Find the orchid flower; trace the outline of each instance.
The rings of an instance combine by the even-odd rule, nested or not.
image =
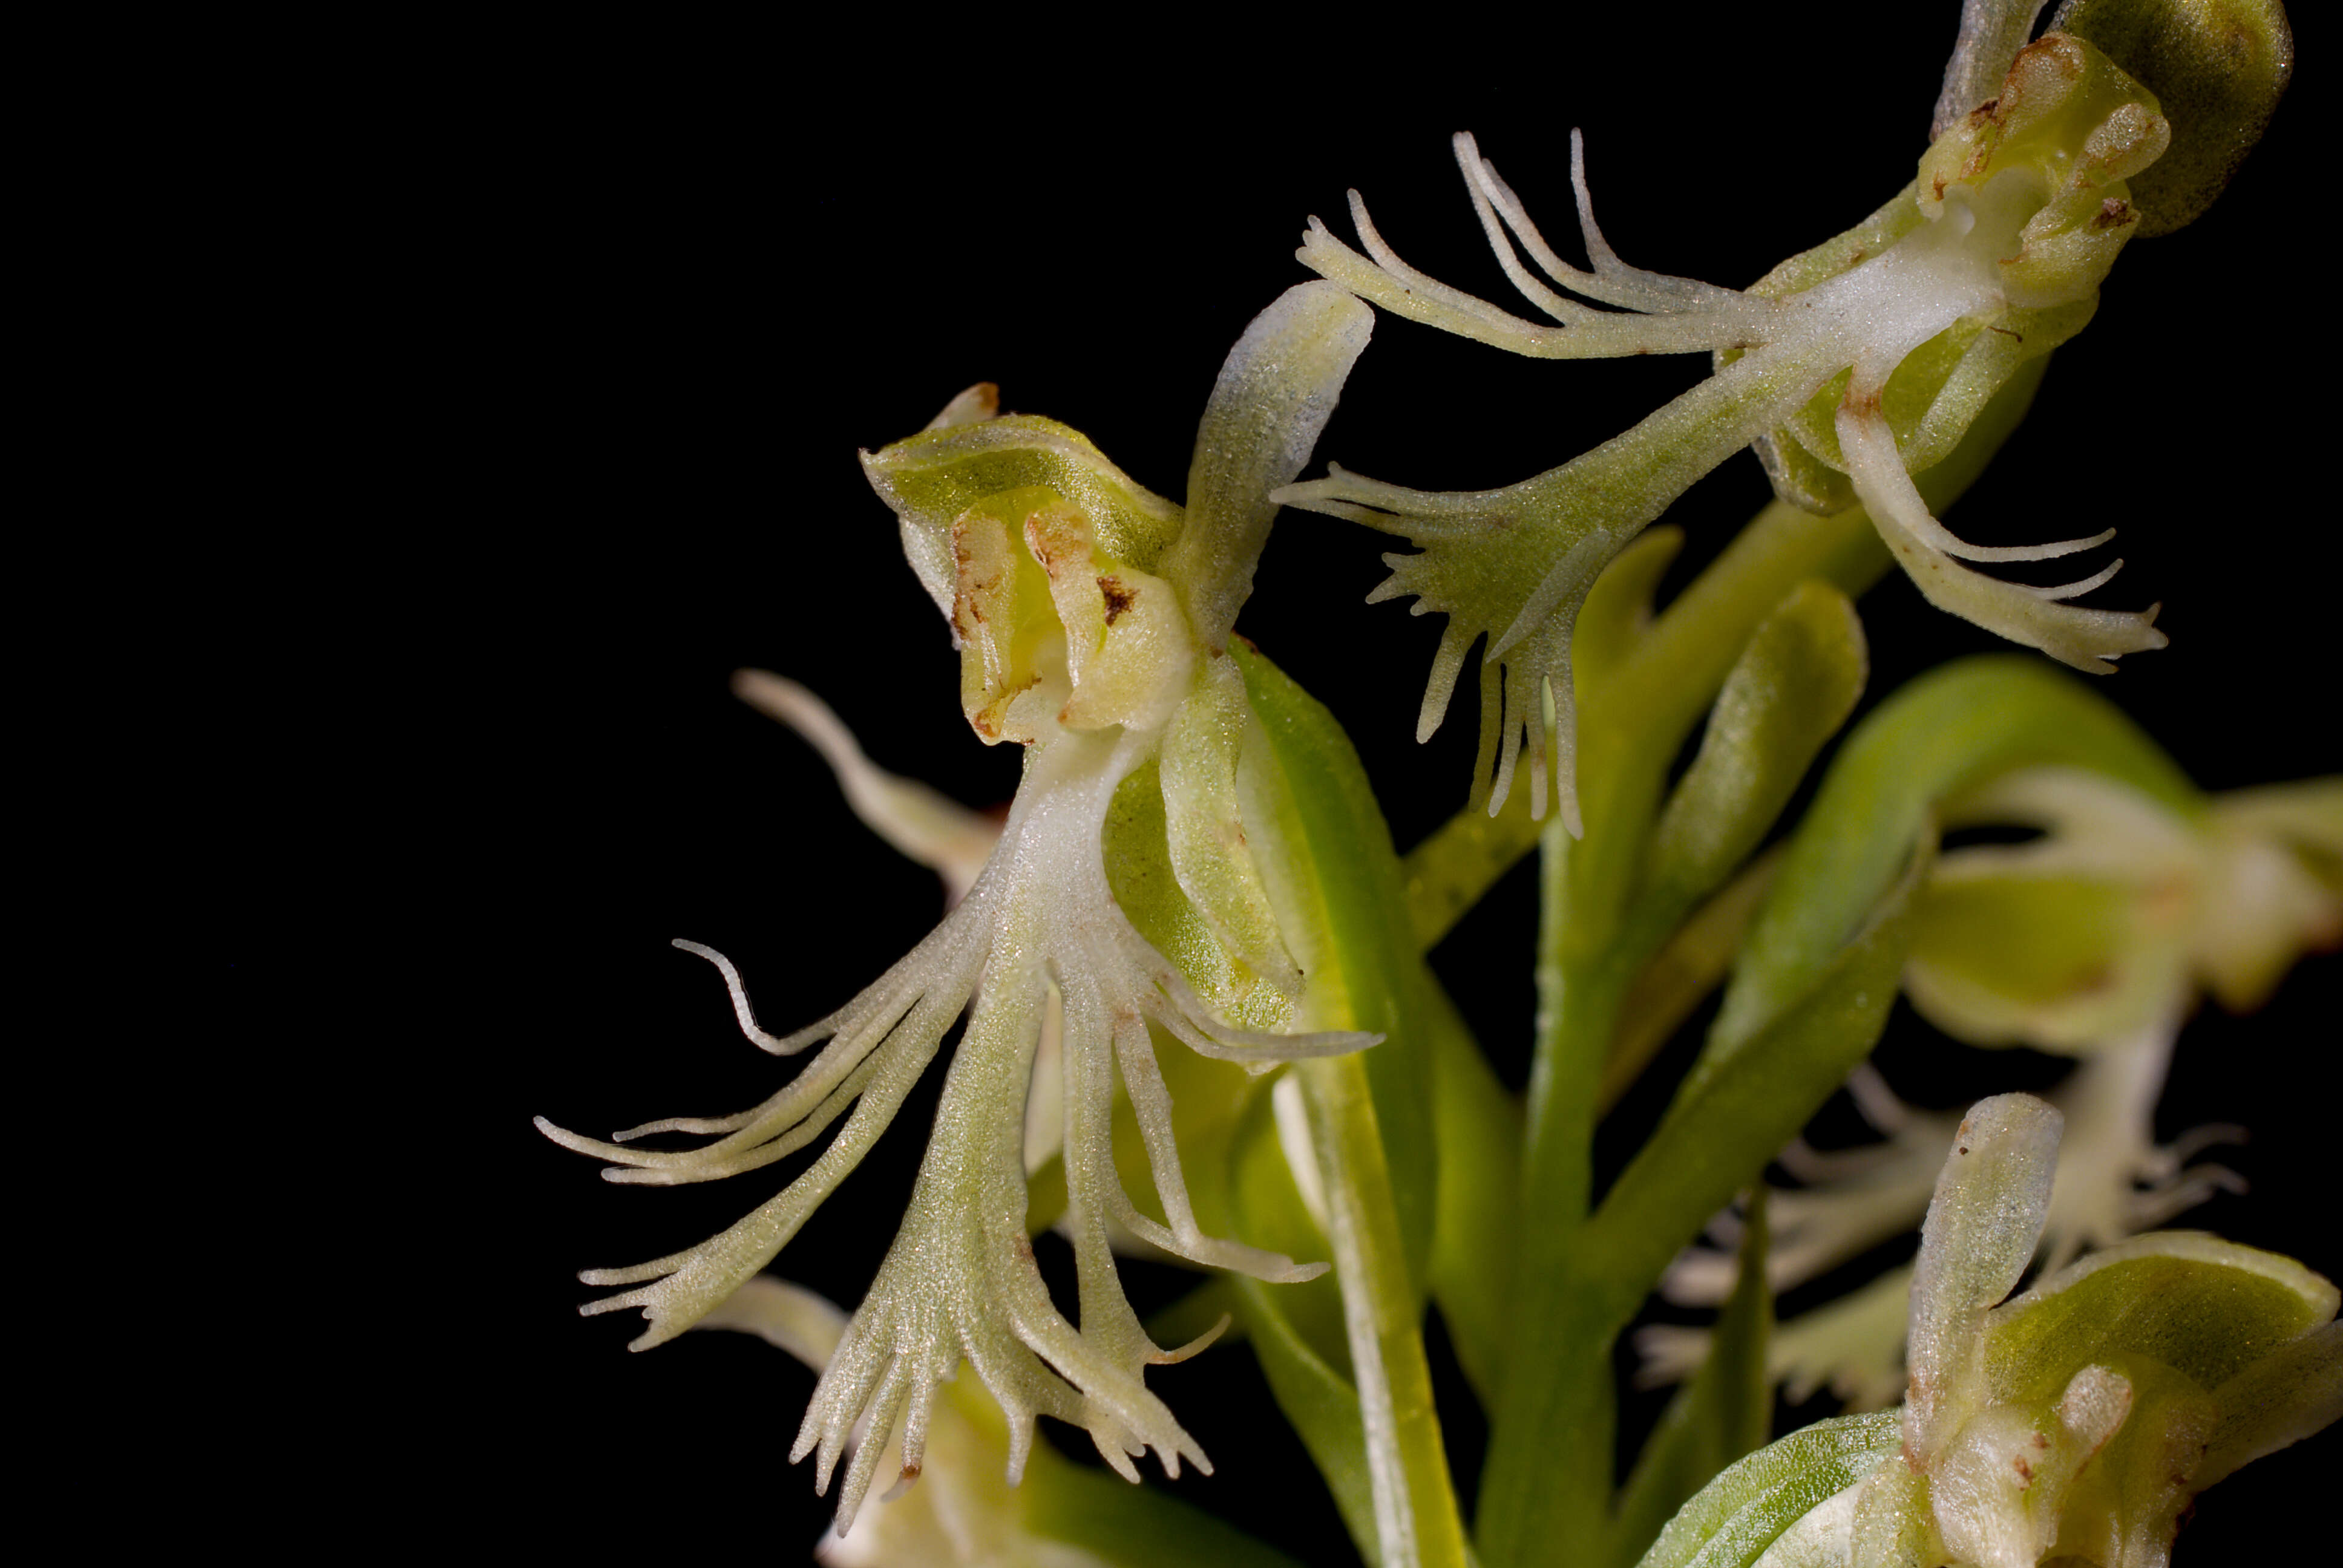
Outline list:
[[[2101,281],[2142,221],[2127,183],[2166,153],[2171,133],[2154,96],[2084,38],[2055,32],[2022,48],[2032,6],[2013,28],[1970,24],[1946,88],[1956,103],[1908,187],[1849,232],[1789,260],[1744,291],[1642,270],[1622,262],[1594,222],[1579,133],[1572,133],[1572,176],[1588,269],[1560,256],[1469,134],[1453,143],[1482,229],[1510,282],[1554,325],[1526,320],[1416,271],[1383,239],[1356,190],[1350,201],[1363,255],[1312,217],[1298,257],[1306,265],[1386,310],[1517,354],[1547,359],[1709,352],[1715,374],[1624,434],[1545,474],[1498,490],[1429,494],[1343,472],[1281,491],[1282,500],[1404,537],[1420,553],[1385,556],[1393,574],[1369,598],[1414,597],[1413,610],[1448,616],[1416,726],[1423,739],[1441,723],[1471,647],[1484,637],[1475,795],[1493,815],[1506,799],[1527,731],[1534,815],[1543,816],[1550,739],[1564,821],[1577,835],[1572,642],[1576,616],[1602,569],[1687,487],[1744,446],[1754,445],[1782,498],[1820,513],[1863,505],[1896,558],[1936,606],[2090,673],[2109,673],[2118,655],[2164,646],[2155,609],[2123,613],[2066,603],[2107,583],[2122,562],[2053,588],[2008,583],[1963,564],[2051,560],[2105,544],[2114,530],[2016,548],[1971,545],[1936,521],[1913,478],[1946,457],[1997,392],[2090,320]]]
[[[2042,830],[2026,844],[1966,847],[1939,858],[1918,910],[1904,985],[1916,1008],[1936,1027],[1973,1045],[2025,1045],[2077,1058],[2077,1070],[2045,1097],[2066,1116],[2066,1135],[2042,1232],[2046,1269],[2059,1269],[2083,1250],[2110,1246],[2243,1182],[2225,1167],[2187,1163],[2204,1147],[2240,1137],[2237,1128],[2203,1126],[2159,1147],[2152,1123],[2179,1029],[2203,992],[2235,1012],[2258,1007],[2298,956],[2343,940],[2343,780],[2325,779],[2216,796],[2195,820],[2103,774],[2043,767],[2007,774],[1946,808],[1948,826],[2009,825]],[[1805,1282],[1917,1222],[1956,1119],[1907,1107],[1868,1065],[1849,1079],[1850,1098],[1885,1142],[1825,1154],[1796,1142],[1780,1159],[1803,1187],[1769,1193],[1768,1284],[1778,1292]],[[1783,1323],[1769,1351],[1774,1371],[1800,1400],[1825,1382],[1859,1409],[1890,1398],[1904,1350],[1900,1311],[1911,1271],[1896,1269],[1851,1295]],[[1663,1285],[1669,1299],[1691,1305],[1722,1303],[1733,1287],[1732,1254],[1702,1247],[1682,1254]],[[1705,1333],[1668,1326],[1644,1332],[1646,1381],[1673,1381],[1699,1362]],[[1728,1248],[1740,1239],[1728,1216],[1711,1231]]]
[[[1642,1568],[2022,1568],[2051,1559],[2107,1568],[2162,1568],[2192,1498],[2245,1463],[2318,1430],[2343,1412],[2343,1349],[2334,1284],[2288,1259],[2187,1232],[2143,1236],[2081,1260],[2006,1301],[2034,1255],[2050,1205],[2061,1120],[2055,1108],[2026,1095],[1982,1101],[1961,1121],[1934,1190],[1909,1296],[1910,1382],[1900,1411],[1819,1422],[1728,1468],[1682,1510],[1643,1559]]]
[[[538,1121],[556,1142],[610,1161],[609,1180],[664,1185],[759,1171],[807,1147],[842,1117],[843,1128],[803,1173],[732,1227],[699,1245],[633,1267],[586,1271],[586,1283],[628,1288],[581,1308],[589,1314],[639,1306],[651,1325],[632,1348],[660,1344],[716,1312],[769,1261],[882,1132],[955,1022],[967,1016],[907,1217],[872,1288],[831,1352],[790,1457],[815,1455],[822,1491],[860,1427],[836,1508],[843,1536],[887,1452],[907,1483],[919,1475],[938,1416],[936,1392],[966,1358],[1007,1417],[1007,1470],[1012,1483],[1030,1460],[1037,1413],[1084,1426],[1107,1462],[1135,1481],[1134,1457],[1153,1449],[1169,1473],[1205,1455],[1141,1378],[1145,1367],[1181,1358],[1151,1342],[1122,1292],[1107,1242],[1118,1231],[1190,1261],[1274,1281],[1309,1280],[1325,1268],[1203,1233],[1190,1202],[1156,1050],[1157,1031],[1204,1056],[1253,1067],[1363,1049],[1379,1037],[1353,1031],[1285,1033],[1307,987],[1243,825],[1248,710],[1226,640],[1276,508],[1262,498],[1298,473],[1368,335],[1372,313],[1330,284],[1292,289],[1252,323],[1228,358],[1202,424],[1185,508],[1141,489],[1077,433],[1044,418],[1000,415],[989,386],[957,397],[925,432],[864,458],[872,485],[898,516],[908,558],[954,631],[964,712],[980,739],[1027,747],[1025,774],[997,839],[940,926],[846,1007],[787,1037],[759,1028],[738,970],[719,952],[679,940],[721,972],[744,1034],[777,1056],[828,1042],[793,1081],[759,1106],[728,1117],[656,1120],[601,1141]],[[742,690],[820,744],[859,809],[953,879],[971,863],[982,835],[952,808],[876,771],[801,689],[752,676]],[[1060,1125],[1081,1302],[1079,1327],[1051,1305],[1027,1238],[1028,1115],[1032,1063],[1055,1019],[1061,1032]],[[1139,930],[1111,889],[1103,844],[1131,789],[1157,795],[1182,916],[1176,962]],[[1140,1213],[1116,1173],[1111,1128],[1118,1073],[1143,1136],[1161,1221]],[[709,1140],[689,1151],[649,1151],[639,1141],[669,1132]]]

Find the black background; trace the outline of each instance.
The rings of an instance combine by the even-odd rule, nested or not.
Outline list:
[[[1846,226],[1903,185],[1922,147],[1956,6],[1800,6],[1796,25],[1650,6],[1503,20],[1465,14],[1309,44],[1256,24],[1181,17],[1136,47],[980,12],[936,36],[873,15],[836,42],[778,29],[622,29],[436,39],[344,145],[283,151],[255,189],[334,215],[272,262],[307,309],[283,319],[278,418],[320,488],[267,497],[269,518],[349,508],[346,612],[301,610],[327,658],[384,675],[372,712],[282,671],[282,607],[233,594],[206,646],[327,703],[349,746],[310,843],[287,845],[264,798],[226,788],[218,809],[287,893],[228,907],[207,938],[227,1001],[310,1045],[313,978],[280,954],[322,940],[362,983],[332,1005],[392,1035],[357,1080],[417,1102],[384,1238],[396,1271],[446,1269],[447,1234],[468,1238],[462,1275],[417,1289],[366,1353],[386,1427],[425,1411],[455,1444],[400,1455],[428,1487],[493,1502],[535,1541],[591,1547],[656,1530],[785,1563],[803,1560],[826,1511],[786,1456],[812,1374],[745,1337],[708,1333],[632,1357],[633,1317],[578,1319],[577,1268],[635,1262],[711,1234],[778,1186],[769,1175],[678,1191],[612,1187],[528,1129],[533,1112],[587,1131],[749,1104],[786,1072],[740,1041],[707,967],[666,944],[686,935],[735,956],[769,1024],[788,1029],[843,1001],[932,925],[940,890],[856,824],[810,750],[727,695],[734,668],[781,670],[827,697],[879,761],[987,807],[1012,792],[1014,749],[983,749],[958,714],[955,657],[854,457],[917,429],[962,386],[993,379],[1008,407],[1071,422],[1141,482],[1177,498],[1196,418],[1225,349],[1253,314],[1305,274],[1290,254],[1311,212],[1343,231],[1343,189],[1362,186],[1388,239],[1432,274],[1503,302],[1446,145],[1469,127],[1568,255],[1567,130],[1584,126],[1597,214],[1628,261],[1735,285]],[[2211,789],[2337,769],[2323,412],[2302,388],[2320,340],[2309,216],[2328,204],[2311,147],[2323,27],[2305,26],[2306,73],[2264,146],[2207,221],[2124,255],[2093,327],[2057,357],[2032,417],[1953,518],[1968,538],[2007,543],[2118,528],[2128,569],[2093,603],[2162,604],[2172,648],[2135,658],[2104,688]],[[1383,317],[1319,453],[1374,476],[1435,489],[1510,483],[1614,435],[1704,374],[1693,358],[1537,365]],[[1469,710],[1419,749],[1411,723],[1437,628],[1361,599],[1381,577],[1380,541],[1330,519],[1287,514],[1240,626],[1348,725],[1404,849],[1463,802],[1473,733]],[[2226,1157],[2255,1184],[2185,1219],[2343,1274],[2325,1173],[2339,965],[2315,959],[2249,1023],[2207,1013],[2185,1033],[2157,1130],[2235,1120],[2255,1141]],[[1349,1561],[1338,1522],[1242,1348],[1222,1348],[1156,1380],[1220,1467],[1179,1489],[1312,1563]],[[851,1305],[891,1234],[933,1102],[934,1073],[877,1152],[782,1254],[776,1270]],[[1526,1072],[1532,899],[1520,871],[1434,957],[1509,1080]],[[2208,1493],[2180,1560],[2233,1562],[2333,1470],[2333,1434]],[[1862,601],[1875,665],[1866,704],[1942,659],[1993,645],[1892,578]],[[2055,1063],[1953,1050],[1901,1011],[1883,1057],[1899,1085],[1936,1103],[2055,1079]],[[1755,460],[1737,456],[1671,513],[1691,538],[1670,592],[1767,498]],[[267,697],[228,705],[252,743],[296,754]],[[1478,1466],[1478,1420],[1459,1406],[1451,1429],[1460,1471]],[[1133,1269],[1141,1307],[1169,1299],[1177,1279]]]

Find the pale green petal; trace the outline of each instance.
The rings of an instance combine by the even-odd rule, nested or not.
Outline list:
[[[1927,1211],[1913,1283],[1907,1357],[1913,1389],[1905,1419],[1906,1450],[1924,1466],[1944,1455],[1964,1424],[1988,1401],[1983,1330],[1988,1312],[2011,1291],[2030,1261],[2048,1209],[2062,1118],[2055,1109],[2032,1096],[2008,1094],[1979,1101],[1960,1124]]]
[[[1251,322],[1223,363],[1200,426],[1189,476],[1185,526],[1158,571],[1178,583],[1186,597],[1195,635],[1206,648],[1220,650],[1252,584],[1253,570],[1278,508],[1270,495],[1299,476],[1373,330],[1373,311],[1332,283],[1312,282],[1291,288]]]

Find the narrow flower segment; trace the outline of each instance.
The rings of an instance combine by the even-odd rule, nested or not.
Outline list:
[[[873,486],[899,516],[910,564],[955,630],[964,709],[980,737],[1029,746],[1024,777],[991,854],[938,929],[844,1009],[786,1038],[759,1028],[734,966],[709,948],[679,942],[719,967],[749,1039],[777,1056],[828,1042],[788,1087],[732,1117],[662,1119],[599,1141],[538,1121],[562,1145],[610,1161],[613,1181],[672,1185],[750,1172],[798,1152],[844,1117],[830,1144],[779,1194],[700,1245],[630,1268],[588,1271],[586,1283],[629,1288],[583,1307],[589,1313],[639,1306],[651,1325],[632,1345],[646,1350],[694,1326],[773,1258],[884,1131],[954,1023],[967,1014],[908,1215],[871,1290],[830,1356],[790,1457],[814,1453],[821,1489],[866,1417],[837,1503],[843,1534],[899,1429],[902,1479],[918,1476],[937,1389],[966,1358],[1009,1418],[1011,1478],[1023,1470],[1037,1413],[1083,1425],[1111,1464],[1136,1480],[1132,1458],[1153,1448],[1168,1472],[1205,1456],[1141,1378],[1146,1365],[1179,1358],[1151,1343],[1121,1290],[1107,1239],[1118,1228],[1191,1261],[1280,1282],[1312,1278],[1324,1269],[1202,1232],[1186,1195],[1154,1031],[1207,1056],[1255,1065],[1362,1049],[1379,1037],[1354,1033],[1284,1034],[1305,981],[1282,940],[1259,867],[1244,853],[1237,776],[1247,733],[1242,684],[1224,647],[1275,508],[1262,498],[1298,473],[1369,333],[1372,313],[1330,283],[1293,288],[1252,324],[1225,364],[1202,424],[1185,509],[1139,488],[1077,433],[1042,418],[995,416],[989,387],[962,395],[927,431],[864,459]],[[1212,951],[1182,971],[1141,937],[1111,893],[1101,844],[1119,789],[1151,776],[1160,780],[1172,870]],[[1053,1010],[1062,1016],[1062,1150],[1080,1292],[1078,1328],[1051,1305],[1027,1239],[1026,1123],[1032,1062]],[[900,816],[900,782],[875,776],[797,688],[751,681],[743,693],[817,735],[870,809]],[[1110,1129],[1118,1074],[1142,1134],[1163,1221],[1140,1213],[1116,1175]],[[647,1151],[638,1141],[668,1132],[709,1139],[690,1151]],[[917,842],[966,836],[922,806]],[[935,859],[950,872],[961,850],[937,843]]]
[[[2106,543],[2113,532],[2015,548],[1971,546],[1935,520],[1911,477],[1946,457],[1997,391],[2090,320],[2100,283],[2139,222],[2126,183],[2166,151],[2170,130],[2152,95],[2084,39],[2055,32],[2015,55],[1996,97],[1959,116],[1925,154],[1913,184],[1857,227],[1784,264],[1745,292],[1629,267],[1611,250],[1592,215],[1580,136],[1572,133],[1573,179],[1590,271],[1562,260],[1467,134],[1454,146],[1484,233],[1510,281],[1557,326],[1524,320],[1415,271],[1382,239],[1355,190],[1350,199],[1363,256],[1312,219],[1298,256],[1321,274],[1393,313],[1525,356],[1554,359],[1708,351],[1716,373],[1627,432],[1556,469],[1500,490],[1428,494],[1330,468],[1330,477],[1285,488],[1279,499],[1405,537],[1420,553],[1385,556],[1393,574],[1370,598],[1414,597],[1414,610],[1449,616],[1417,723],[1420,739],[1438,727],[1474,640],[1487,638],[1481,670],[1482,732],[1474,795],[1493,813],[1508,795],[1526,729],[1534,813],[1542,816],[1550,732],[1563,815],[1576,832],[1571,636],[1580,607],[1602,569],[1683,491],[1744,446],[1755,446],[1782,498],[1824,514],[1863,504],[1895,557],[1936,606],[2095,674],[2121,654],[2164,646],[2154,610],[2116,613],[2064,603],[2104,584],[2122,563],[2055,588],[1999,581],[1963,564],[2049,560]],[[1570,299],[1534,274],[1523,256],[1564,289],[1614,311]]]

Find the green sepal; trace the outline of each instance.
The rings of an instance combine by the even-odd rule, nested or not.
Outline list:
[[[2078,334],[2096,314],[2099,297],[2094,292],[2081,299],[2035,309],[2013,308],[1955,324],[1914,351],[1896,368],[1882,394],[1882,406],[1907,468],[1917,477],[1949,458],[1992,398],[2023,371]],[[1851,372],[1842,372],[1775,431],[1754,445],[1780,498],[1820,515],[1829,515],[1857,504],[1836,432],[1835,415],[1849,386]]]
[[[1179,884],[1172,867],[1158,764],[1151,759],[1122,781],[1111,805],[1101,849],[1108,881],[1118,906],[1145,940],[1172,962],[1220,1016],[1246,1029],[1283,1031],[1293,1025],[1292,1000],[1230,952]],[[1263,1081],[1237,1064],[1211,1060],[1158,1036],[1157,1063],[1173,1103],[1178,1142],[1184,1155],[1191,1201],[1206,1230],[1224,1233],[1220,1218],[1230,1206],[1222,1184],[1229,1161],[1226,1151],[1246,1107],[1262,1095]],[[1113,1152],[1125,1191],[1143,1216],[1161,1221],[1163,1218],[1141,1132],[1119,1086],[1113,1121]],[[1065,1203],[1063,1169],[1054,1159],[1036,1171],[1029,1183],[1029,1221],[1036,1226],[1053,1222]],[[1309,1232],[1264,1243],[1294,1258],[1324,1257],[1323,1241]]]
[[[1988,1321],[1986,1369],[1995,1402],[2033,1402],[2055,1397],[2077,1368],[2096,1363],[2118,1367],[2143,1356],[2172,1369],[2203,1390],[2213,1391],[2244,1372],[2256,1359],[2334,1319],[2338,1300],[2336,1286],[2292,1260],[2193,1231],[2139,1235],[2089,1255],[1993,1312]]]
[[[1760,435],[1750,444],[1779,499],[1817,516],[1831,517],[1857,506],[1858,501],[1848,476],[1817,457],[1785,425]]]
[[[1219,939],[1234,968],[1236,984],[1248,990],[1265,984],[1287,995],[1300,995],[1302,979],[1279,928],[1279,919],[1250,845],[1241,787],[1247,742],[1257,739],[1248,709],[1243,681],[1231,660],[1207,658],[1162,738],[1159,764],[1170,863],[1181,889]]]
[[[1881,408],[1896,435],[1900,454],[1911,473],[1923,473],[1948,457],[1989,399],[2025,366],[2059,347],[2087,327],[2097,309],[2097,292],[2082,299],[2036,309],[2010,309],[1958,322],[1916,349],[1895,369],[1882,393]],[[1784,427],[1796,450],[1843,480],[1845,463],[1835,419],[1852,375],[1843,372],[1797,411]],[[1841,505],[1855,505],[1851,486],[1829,493],[1845,496]]]
[[[1182,509],[1131,480],[1078,430],[1039,416],[1013,415],[921,432],[861,458],[869,481],[899,518],[906,553],[923,587],[948,618],[952,614],[957,575],[952,525],[970,508],[1001,492],[1040,487],[1071,503],[1084,514],[1105,554],[1150,572],[1182,527]]]
[[[1782,1533],[1815,1509],[1859,1483],[1901,1447],[1900,1418],[1895,1411],[1824,1421],[1779,1440],[1727,1468],[1682,1508],[1638,1563],[1637,1568],[1749,1568]]]
[[[1766,1367],[1773,1317],[1765,1265],[1768,1245],[1765,1186],[1751,1189],[1746,1223],[1738,1256],[1736,1286],[1713,1328],[1708,1359],[1664,1411],[1634,1468],[1614,1519],[1612,1562],[1634,1563],[1684,1503],[1731,1464],[1765,1445],[1772,1424],[1772,1382]]]
[[[1232,954],[1181,885],[1172,862],[1165,795],[1158,763],[1151,759],[1139,766],[1119,787],[1111,806],[1102,846],[1107,879],[1117,903],[1141,936],[1180,970],[1200,996],[1225,1019],[1246,1029],[1268,1031],[1290,1029],[1294,1013],[1292,999]]]

